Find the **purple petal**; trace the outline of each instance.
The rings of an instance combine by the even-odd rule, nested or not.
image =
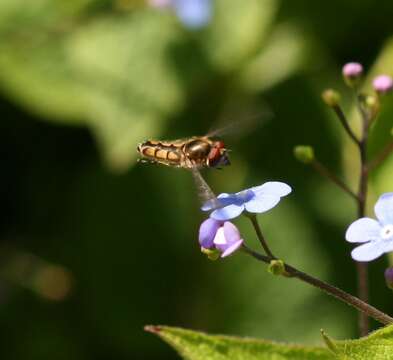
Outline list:
[[[280,201],[280,197],[279,196],[264,194],[262,193],[255,198],[249,201],[245,204],[245,207],[248,212],[255,213],[262,213],[267,211],[271,209],[276,206],[279,202]]]
[[[214,211],[210,214],[210,217],[216,220],[223,221],[229,220],[235,218],[241,214],[244,210],[244,205],[231,205],[218,209]]]
[[[222,226],[222,222],[209,218],[208,218],[200,225],[199,232],[199,244],[204,248],[208,249],[213,247],[214,246],[214,242],[213,242],[216,235],[218,229]]]
[[[386,269],[384,273],[386,283],[389,288],[393,289],[393,267],[390,267]]]
[[[226,257],[233,254],[234,252],[240,248],[244,241],[245,240],[241,239],[234,243],[225,250],[221,255],[222,258]]]
[[[263,193],[264,194],[274,195],[280,197],[282,197],[288,195],[292,190],[290,186],[282,182],[277,182],[273,181],[271,182],[267,182],[259,186],[251,188],[251,189],[257,196]]]
[[[222,252],[223,252],[227,249],[228,245],[226,240],[224,231],[223,227],[220,227],[218,230],[214,239],[214,244],[216,248]]]
[[[383,248],[383,246],[381,246],[382,241],[374,241],[359,246],[354,249],[351,253],[352,258],[357,261],[364,262],[372,261],[380,256],[385,252]]]
[[[232,244],[239,241],[241,238],[240,233],[237,227],[232,223],[227,221],[228,222],[225,222],[223,227],[224,229],[224,234],[226,241],[228,244]]]
[[[376,204],[374,209],[376,216],[380,222],[384,225],[393,224],[393,192],[389,193],[386,193],[382,195],[381,195]]]
[[[360,243],[379,239],[380,237],[381,226],[376,220],[369,218],[361,218],[352,223],[348,228],[346,232],[345,237],[348,242],[355,243]]]
[[[174,8],[177,15],[184,25],[190,28],[195,29],[203,27],[208,24],[211,18],[212,8],[211,0],[174,0]]]
[[[243,239],[241,239],[239,231],[235,225],[230,222],[225,222],[223,227],[219,228],[216,235],[214,239],[214,244],[218,250],[222,251],[221,257],[225,257],[230,255],[238,249],[243,243]]]

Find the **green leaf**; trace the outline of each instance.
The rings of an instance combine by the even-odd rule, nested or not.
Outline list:
[[[209,335],[201,332],[197,332],[183,329],[163,326],[148,326],[144,329],[157,335],[171,346],[186,360],[256,360],[302,360],[306,359],[311,360],[324,360],[335,359],[327,349],[320,347],[303,346],[277,343],[265,340],[260,340],[248,338],[241,338],[226,336]]]
[[[323,337],[330,350],[336,355],[337,359],[344,360],[389,360],[393,359],[393,325],[391,325],[378,330],[363,338],[355,340],[335,341],[323,333]]]
[[[214,20],[201,39],[201,45],[204,49],[209,60],[219,71],[224,72],[232,71],[257,53],[260,49],[266,39],[272,24],[278,5],[277,0],[249,0],[245,1],[229,0],[215,0],[215,13]]]
[[[243,70],[241,74],[240,80],[246,90],[255,91],[262,91],[270,88],[284,80],[297,71],[302,69],[307,61],[308,51],[308,44],[310,41],[303,31],[299,30],[294,24],[285,23],[274,27],[265,45]]]

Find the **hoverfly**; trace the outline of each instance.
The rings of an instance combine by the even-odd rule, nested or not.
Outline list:
[[[198,192],[200,199],[203,203],[207,201],[215,201],[215,195],[201,175],[199,170],[202,168],[219,168],[230,164],[228,152],[223,141],[213,136],[206,135],[204,136],[196,136],[186,139],[181,139],[170,141],[166,141],[148,140],[138,145],[137,150],[141,156],[140,161],[155,164],[159,164],[179,168],[183,168],[191,170],[195,181],[198,188]]]
[[[160,164],[172,167],[189,169],[191,171],[198,189],[198,194],[202,203],[212,202],[214,207],[218,208],[222,206],[200,173],[200,169],[207,168],[219,168],[230,165],[228,153],[229,152],[224,143],[218,136],[224,133],[229,133],[235,130],[239,134],[238,121],[230,123],[218,130],[213,131],[206,135],[202,136],[195,136],[188,138],[169,141],[148,140],[139,144],[137,150],[141,156],[140,162],[145,162],[155,164]],[[243,129],[254,127],[257,119],[261,117],[261,113],[242,121]]]
[[[223,141],[218,139],[214,139],[209,136],[195,136],[188,139],[182,139],[171,141],[164,141],[148,140],[138,145],[137,150],[142,157],[142,161],[161,164],[174,167],[190,169],[195,168],[218,168],[221,166],[225,166],[230,164],[228,156],[228,152]]]

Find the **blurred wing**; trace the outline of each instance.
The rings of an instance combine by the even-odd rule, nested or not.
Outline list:
[[[192,167],[191,170],[194,179],[198,192],[198,196],[203,206],[204,205],[208,204],[214,209],[216,209],[222,207],[222,206],[219,201],[210,187],[204,179],[201,174],[197,167]]]
[[[231,117],[232,119],[236,118],[236,120],[229,121],[225,121],[225,124],[222,126],[218,126],[218,128],[210,131],[207,135],[209,137],[236,136],[236,137],[244,135],[251,132],[255,129],[264,124],[268,121],[273,117],[273,112],[266,106],[261,109],[249,109],[245,112],[239,112],[233,111]]]

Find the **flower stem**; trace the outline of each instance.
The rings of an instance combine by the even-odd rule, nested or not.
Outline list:
[[[355,199],[356,200],[358,200],[358,196],[341,180],[329,170],[321,163],[318,160],[314,159],[311,163],[311,164],[316,171],[331,181],[345,192]]]
[[[258,222],[257,219],[256,215],[254,214],[247,213],[246,217],[247,216],[250,219],[255,230],[258,238],[265,252],[271,259],[275,259],[275,257],[271,251],[263,235]]]
[[[369,125],[369,119],[367,113],[362,108],[361,97],[357,96],[359,110],[362,117],[362,135],[358,145],[360,154],[360,167],[359,186],[357,196],[358,211],[357,212],[358,218],[361,218],[365,216],[367,194],[368,190],[368,178],[367,155],[367,145]],[[365,302],[368,302],[369,295],[368,282],[368,270],[367,263],[361,262],[357,262],[357,275],[358,279],[357,283],[358,287],[358,297]],[[359,330],[361,336],[367,335],[369,330],[369,323],[367,315],[362,312],[359,315]]]
[[[345,130],[351,139],[358,145],[360,144],[360,141],[356,136],[349,125],[349,124],[344,113],[339,105],[336,105],[332,107],[332,108],[336,114],[342,125]]]
[[[368,315],[381,323],[387,325],[393,323],[393,318],[358,298],[342,290],[303,272],[290,265],[285,264],[285,270],[289,275],[290,277],[294,277],[324,291],[328,294],[344,302],[360,311],[362,313],[366,314],[366,319]],[[275,258],[257,253],[243,244],[242,247],[243,251],[260,261],[270,264],[271,260],[274,260]]]

